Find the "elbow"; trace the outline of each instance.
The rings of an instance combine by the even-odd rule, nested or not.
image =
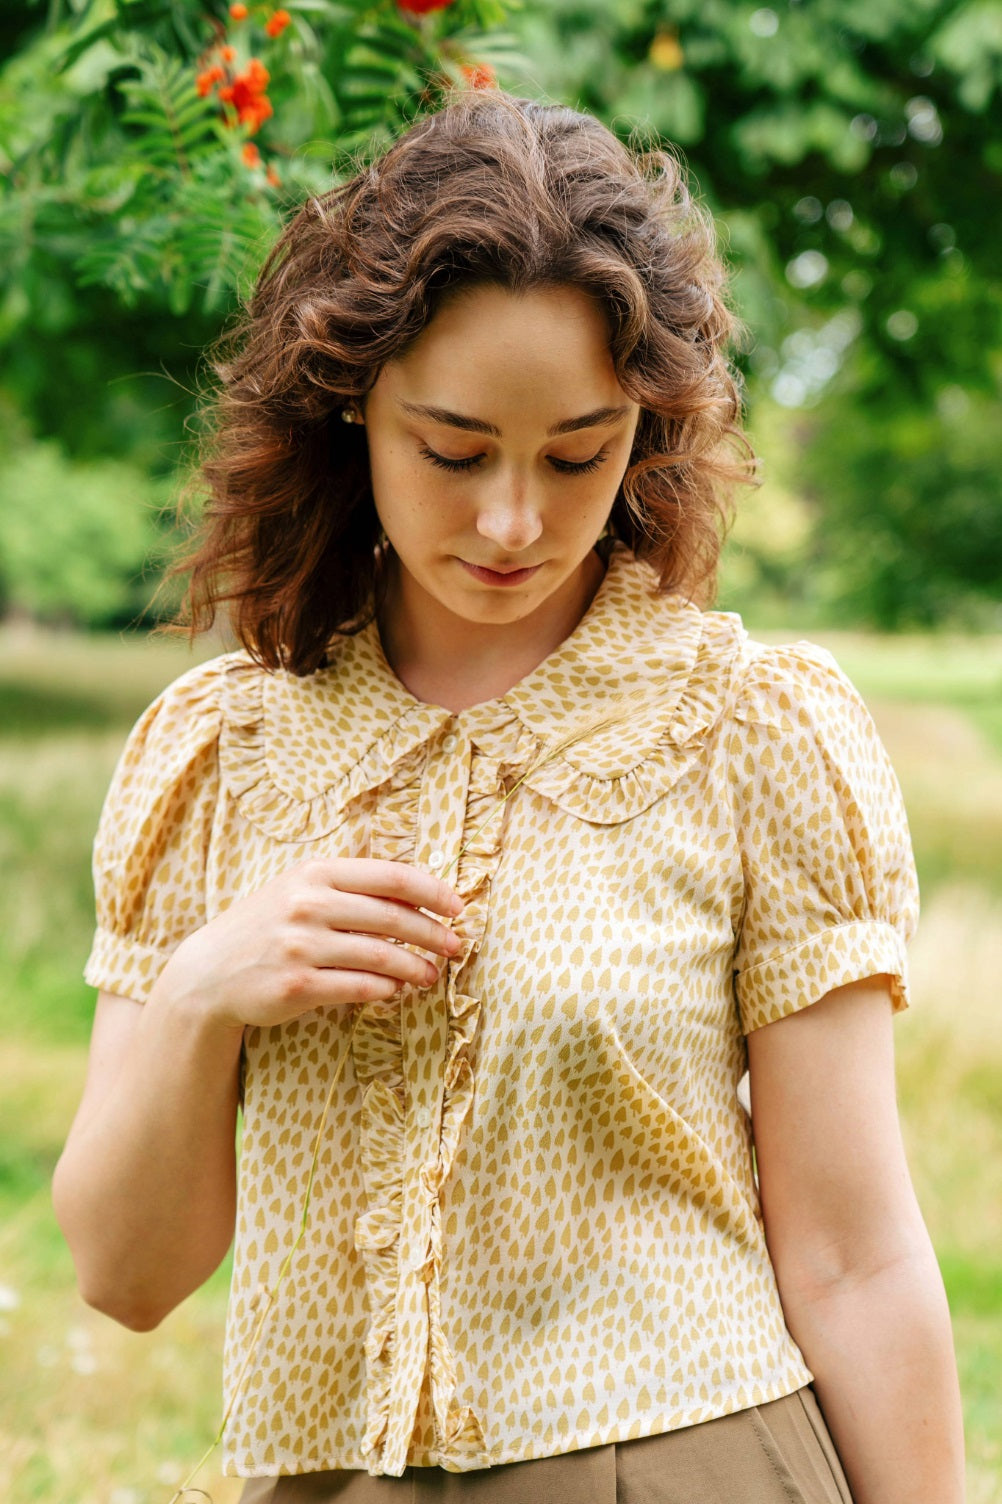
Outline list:
[[[927,1278],[933,1271],[938,1279],[938,1266],[926,1231],[923,1225],[913,1230],[902,1229],[896,1236],[857,1241],[850,1237],[835,1237],[815,1245],[809,1253],[801,1252],[799,1257],[776,1257],[773,1263],[783,1303],[813,1303],[819,1300],[844,1297],[857,1287],[898,1279]]]
[[[118,1260],[112,1269],[100,1255],[100,1247],[87,1237],[88,1222],[77,1215],[70,1188],[61,1176],[58,1164],[52,1185],[52,1202],[56,1220],[70,1253],[75,1270],[78,1293],[86,1305],[134,1332],[149,1332],[156,1328],[174,1307],[163,1303],[155,1304],[121,1279],[122,1264]]]
[[[116,1291],[90,1285],[78,1276],[78,1289],[85,1304],[135,1333],[148,1333],[157,1328],[169,1313],[169,1308],[157,1308],[129,1299],[126,1293],[120,1290]]]
[[[74,1250],[71,1243],[70,1248],[76,1271],[78,1292],[86,1305],[131,1331],[138,1333],[148,1333],[157,1328],[178,1302],[152,1298],[152,1292],[126,1283],[111,1270],[92,1264]]]

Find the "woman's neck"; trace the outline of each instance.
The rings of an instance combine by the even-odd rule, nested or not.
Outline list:
[[[455,614],[422,589],[402,569],[395,555],[389,560],[390,576],[378,623],[384,654],[396,677],[415,698],[454,711],[500,697],[529,674],[573,632],[590,605],[604,577],[605,565],[600,555],[592,549],[577,574],[527,618],[505,625],[472,622]]]

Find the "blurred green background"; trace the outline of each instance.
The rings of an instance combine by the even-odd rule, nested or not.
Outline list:
[[[49,0],[0,12],[0,857],[0,1040],[0,1491],[11,1504],[139,1504],[166,1499],[216,1431],[227,1267],[151,1335],[131,1335],[83,1306],[49,1204],[48,1181],[81,1089],[93,996],[79,977],[93,925],[88,854],[102,797],[129,725],[159,689],[193,660],[186,647],[147,636],[171,598],[150,604],[180,527],[174,505],[198,428],[199,355],[240,301],[289,208],[386,144],[450,85],[505,88],[591,110],[633,144],[674,142],[720,227],[744,331],[736,353],[765,484],[744,499],[725,551],[718,607],[741,612],[753,634],[774,642],[804,635],[829,647],[866,697],[904,788],[920,873],[924,916],[911,950],[913,1009],[896,1023],[901,1106],[910,1161],[950,1294],[966,1405],[970,1504],[1002,1503],[1002,1055],[996,978],[1002,973],[1002,270],[992,230],[1002,175],[1002,7],[994,0],[781,0],[768,7],[725,0],[373,0],[289,0],[287,9],[171,0]],[[208,1467],[203,1484],[223,1504],[240,1492]]]

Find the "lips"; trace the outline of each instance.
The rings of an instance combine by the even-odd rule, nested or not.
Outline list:
[[[542,566],[538,565],[527,567],[496,569],[486,566],[472,564],[464,560],[459,560],[463,567],[475,578],[483,583],[501,586],[513,586],[530,578]]]

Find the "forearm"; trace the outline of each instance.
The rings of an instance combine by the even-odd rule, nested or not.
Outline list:
[[[71,1249],[83,1298],[130,1327],[150,1328],[204,1281],[224,1256],[233,1232],[236,1168],[235,1140],[241,1031],[209,1026],[189,999],[178,1002],[156,987],[137,1021],[129,1052],[101,1106],[71,1134],[53,1177],[53,1200],[57,1218]]]
[[[924,1235],[910,1252],[864,1276],[847,1275],[819,1292],[781,1288],[788,1325],[813,1373],[815,1390],[850,1484],[855,1504],[964,1504],[963,1432],[959,1391],[948,1308],[933,1250]]]

